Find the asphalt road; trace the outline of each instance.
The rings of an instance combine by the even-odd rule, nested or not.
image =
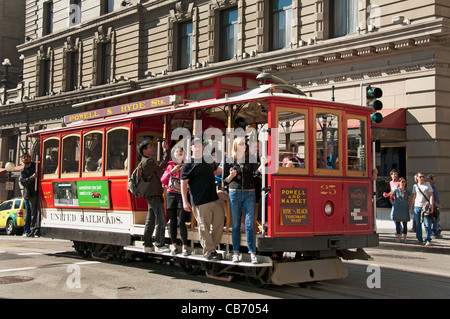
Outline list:
[[[344,262],[350,273],[346,279],[277,287],[273,286],[264,289],[251,286],[242,278],[237,278],[231,283],[208,278],[203,275],[192,276],[187,274],[177,265],[165,263],[158,263],[146,260],[137,260],[124,264],[119,264],[113,261],[102,261],[82,258],[72,249],[72,242],[45,238],[9,237],[0,232],[0,298],[83,299],[173,299],[186,301],[211,299],[254,300],[284,299],[288,298],[311,299],[335,298],[344,299],[373,299],[450,298],[450,256],[446,255],[388,250],[378,248],[365,250],[374,258],[370,261],[360,261]]]

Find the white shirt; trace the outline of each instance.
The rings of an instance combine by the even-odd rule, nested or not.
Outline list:
[[[422,207],[425,202],[428,201],[433,193],[433,190],[431,186],[428,182],[423,183],[425,184],[414,184],[413,189],[413,194],[417,194],[416,195],[414,203],[414,206],[418,207]],[[427,197],[426,199],[422,194],[416,187],[420,187],[420,189]]]

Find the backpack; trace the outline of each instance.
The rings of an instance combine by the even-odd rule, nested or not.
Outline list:
[[[128,192],[135,195],[138,198],[143,197],[145,194],[150,183],[145,181],[142,177],[142,160],[130,176],[128,180]]]

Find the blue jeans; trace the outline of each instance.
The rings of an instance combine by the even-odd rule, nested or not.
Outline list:
[[[28,199],[24,199],[24,203],[26,212],[25,218],[24,229],[24,234],[30,234],[31,232],[31,210],[30,208]]]
[[[240,232],[241,224],[242,208],[244,211],[247,243],[248,249],[250,253],[256,253],[255,240],[255,228],[254,224],[255,214],[255,208],[256,198],[254,189],[249,191],[243,190],[236,191],[230,190],[229,193],[229,198],[232,221],[232,238],[233,250],[235,253],[239,252],[241,235]]]
[[[416,237],[421,244],[423,241],[422,230],[421,217],[421,213],[422,207],[414,206],[414,216],[416,227]],[[426,232],[426,237],[425,241],[427,242],[431,242],[431,238],[432,228],[431,230],[432,225],[432,221],[430,217],[424,216],[424,225]]]
[[[440,235],[439,234],[439,230],[440,214],[439,217],[434,219],[432,229],[432,233],[436,236]]]

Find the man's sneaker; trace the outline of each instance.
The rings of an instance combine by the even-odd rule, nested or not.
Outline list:
[[[154,247],[152,246],[148,246],[144,247],[144,252],[146,253],[150,253],[154,252]]]
[[[176,255],[178,253],[178,249],[176,247],[172,249],[171,248],[170,252],[172,255]]]
[[[233,254],[232,257],[232,261],[233,263],[237,263],[240,262],[239,254]]]
[[[170,249],[165,246],[163,246],[159,247],[155,246],[155,252],[162,253],[166,253],[170,252]]]
[[[257,258],[256,255],[252,254],[251,255],[251,263],[253,264],[257,264],[259,263]]]
[[[222,255],[217,253],[217,251],[216,253],[215,251],[211,253],[207,258],[209,260],[222,260]]]
[[[182,252],[182,256],[188,256],[189,254],[188,250],[187,249],[183,249]]]

